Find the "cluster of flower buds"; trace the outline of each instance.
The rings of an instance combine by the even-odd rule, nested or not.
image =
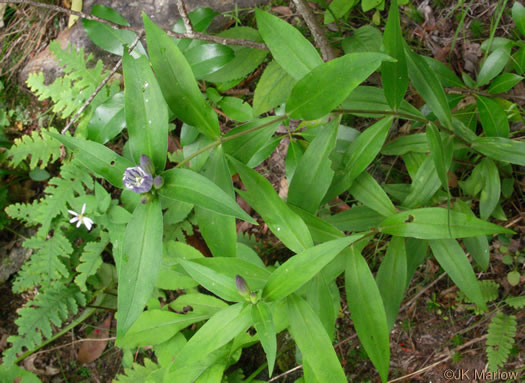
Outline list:
[[[146,155],[142,155],[140,158],[140,165],[135,167],[130,167],[125,170],[123,178],[123,183],[126,188],[136,193],[146,193],[150,191],[153,186],[157,189],[162,188],[163,180],[161,176],[153,177],[154,171],[154,167],[150,158]]]

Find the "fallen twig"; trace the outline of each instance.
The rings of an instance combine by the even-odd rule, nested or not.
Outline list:
[[[177,7],[186,29],[186,32],[191,35],[194,35],[194,32],[193,27],[189,18],[188,13],[185,6],[184,0],[177,0]]]

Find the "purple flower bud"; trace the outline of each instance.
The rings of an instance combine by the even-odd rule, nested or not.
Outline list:
[[[250,291],[244,278],[239,275],[236,275],[235,277],[235,281],[237,289],[240,295],[246,298],[250,295]]]
[[[249,295],[250,301],[252,304],[256,304],[258,300],[257,294],[255,292],[251,292],[250,297]]]
[[[151,175],[154,173],[154,168],[153,164],[151,160],[148,156],[143,154],[140,158],[140,167],[147,173]]]
[[[156,176],[153,180],[153,184],[156,189],[160,189],[162,187],[163,183],[163,178],[160,176]]]
[[[131,190],[136,193],[144,193],[148,192],[151,188],[153,183],[153,179],[152,175],[147,173],[139,166],[135,167],[131,167],[126,169],[124,173],[123,179],[123,183],[125,187]]]

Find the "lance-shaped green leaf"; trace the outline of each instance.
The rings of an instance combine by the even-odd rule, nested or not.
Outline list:
[[[461,238],[482,235],[505,233],[513,234],[513,231],[505,228],[456,211],[448,211],[447,209],[434,207],[436,208],[424,208],[405,211],[387,218],[380,224],[379,229],[381,232],[392,235],[425,239]]]
[[[510,130],[508,119],[506,114],[502,107],[495,101],[487,97],[477,96],[477,104],[480,116],[481,123],[486,136],[491,137],[503,137],[508,138]]]
[[[435,167],[435,165],[432,157],[428,156],[419,167],[413,178],[412,184],[410,186],[410,192],[403,201],[403,206],[413,208],[425,204],[437,191],[441,185],[441,181]]]
[[[243,302],[244,298],[239,293],[236,287],[234,278],[222,274],[206,266],[200,264],[191,260],[179,260],[179,262],[187,273],[196,281],[205,288],[225,300],[233,302]]]
[[[488,88],[488,92],[494,94],[503,93],[508,91],[520,82],[523,81],[524,77],[513,73],[503,73],[495,78],[491,83],[490,87]],[[517,2],[514,4],[518,4]]]
[[[297,167],[300,160],[304,154],[304,151],[301,145],[295,140],[290,140],[285,161],[285,165],[286,177],[290,184],[291,183]]]
[[[490,253],[489,244],[487,237],[483,235],[481,236],[464,238],[463,241],[467,250],[470,254],[478,266],[484,271],[488,269],[490,257]],[[454,203],[454,209],[464,213],[468,215],[475,216],[471,209],[464,201],[460,200],[456,200]]]
[[[325,116],[343,102],[357,86],[368,78],[380,66],[383,61],[390,61],[394,60],[385,54],[367,52],[348,54],[325,63],[315,68],[301,79],[294,87],[286,105],[286,110],[293,119],[313,120]]]
[[[160,268],[163,250],[162,246],[163,222],[161,205],[157,198],[145,204],[139,204],[135,210],[132,218],[125,231],[122,253],[118,278],[118,310],[117,333],[118,340],[120,341],[140,315],[153,291],[155,282]]]
[[[193,364],[203,359],[211,353],[229,342],[239,334],[247,329],[251,324],[251,308],[240,304],[234,304],[220,311],[214,315],[197,331],[180,351],[170,369],[171,372]]]
[[[415,133],[406,136],[402,136],[397,138],[385,145],[381,151],[382,155],[403,155],[410,152],[423,153],[429,152],[429,146],[427,138],[424,133]]]
[[[484,158],[481,162],[481,172],[483,180],[483,186],[480,197],[480,218],[486,220],[488,219],[498,204],[500,197],[501,191],[500,178],[497,166],[494,161],[488,158]]]
[[[268,305],[265,302],[261,301],[252,306],[251,312],[252,320],[258,336],[267,358],[268,364],[269,376],[272,375],[276,357],[277,346],[276,337],[276,333],[272,317],[272,313]]]
[[[194,126],[207,136],[214,138],[218,137],[220,133],[217,116],[210,106],[206,103],[196,81],[191,68],[186,59],[173,40],[143,13],[144,26],[145,24],[147,46],[153,68],[158,78],[162,79],[159,84],[170,109],[182,120],[190,125]]]
[[[417,268],[422,264],[425,259],[427,255],[428,245],[428,241],[419,239],[411,238],[407,238],[405,247],[407,260],[407,269],[405,289],[408,288]]]
[[[195,212],[199,229],[210,250],[214,256],[231,257],[236,257],[236,244],[237,236],[235,218],[231,216],[225,216],[197,206]],[[203,175],[209,179],[223,190],[233,200],[235,197],[231,176],[228,165],[226,161],[222,147],[218,147],[213,152],[207,162]]]
[[[477,77],[477,86],[482,86],[487,84],[501,72],[504,68],[510,58],[511,45],[505,45],[505,46],[495,49],[486,59],[482,64],[479,73]]]
[[[293,295],[288,298],[288,307],[290,327],[290,332],[315,378],[315,381],[319,383],[343,383],[347,382],[345,375],[328,335],[318,317],[306,301],[299,296]]]
[[[464,84],[448,66],[441,62],[429,56],[423,56],[423,58],[432,70],[437,76],[441,83],[445,87],[457,87],[464,88],[465,86]]]
[[[118,135],[126,126],[124,104],[124,96],[123,92],[119,92],[96,108],[92,118],[90,120],[88,126],[88,139],[104,144]]]
[[[448,169],[450,168],[453,150],[446,150],[447,146],[449,149],[453,144],[451,140],[447,140],[448,145],[444,144],[438,129],[432,122],[427,125],[426,134],[430,149],[430,153],[432,158],[439,178],[443,187],[448,191]]]
[[[234,53],[232,49],[224,45],[216,44],[199,44],[187,50],[184,55],[192,69],[194,76],[199,79],[205,76],[215,72],[229,62],[234,58]]]
[[[420,56],[411,51],[409,47],[405,44],[405,49],[408,68],[408,74],[413,85],[421,96],[425,101],[430,109],[437,117],[442,124],[448,127],[452,127],[452,122],[451,111],[444,91],[439,80],[435,74],[424,59]]]
[[[471,265],[461,247],[455,239],[441,239],[428,241],[435,257],[441,266],[454,282],[465,294],[470,300],[478,305],[483,310],[487,309],[485,301],[482,293],[480,284],[475,275]]]
[[[513,6],[512,9],[512,17],[517,29],[520,31],[523,36],[525,36],[525,8],[520,2],[516,1]]]
[[[128,142],[132,157],[138,163],[141,155],[145,154],[151,158],[157,172],[164,170],[168,145],[168,109],[158,83],[151,69],[149,61],[143,56],[134,60],[129,54],[125,53],[123,59],[123,65],[125,89],[124,101],[125,105],[126,125],[129,136]]]
[[[139,346],[156,345],[165,342],[181,330],[194,323],[206,320],[211,315],[197,315],[192,312],[185,314],[180,314],[162,310],[149,310],[142,313],[131,327],[122,340],[121,347],[128,348],[135,348]]]
[[[472,148],[493,159],[523,166],[525,166],[525,142],[501,137],[485,137],[475,140],[472,144]]]
[[[266,117],[268,118],[259,119],[239,126],[230,130],[225,136],[228,140],[222,144],[225,152],[244,163],[248,163],[253,156],[265,145],[266,145],[279,126],[280,120],[272,123],[272,121],[276,120],[275,117]],[[232,136],[236,136],[236,138],[231,138]],[[252,131],[249,133],[246,131]],[[262,125],[267,125],[263,127]]]
[[[323,62],[317,51],[307,39],[295,28],[286,22],[262,10],[256,9],[255,13],[259,31],[274,58],[287,73],[297,80],[299,80],[312,70]]]
[[[235,159],[230,158],[230,160],[240,176],[247,191],[245,192],[239,190],[238,193],[259,213],[274,235],[280,239],[288,248],[297,253],[298,253],[314,245],[307,227],[300,217],[290,209],[278,195],[271,184],[261,175]]]
[[[389,331],[393,328],[403,297],[405,290],[405,283],[398,283],[407,279],[407,257],[405,245],[405,239],[400,237],[392,237],[387,249],[386,254],[377,272],[376,281],[384,303],[388,326]]]
[[[253,105],[253,110],[255,115],[259,115],[266,112],[275,107],[285,102],[288,98],[292,89],[296,82],[296,80],[285,71],[281,67],[276,61],[272,61],[266,68],[258,82],[254,92]]]
[[[404,42],[401,30],[399,12],[396,0],[393,0],[390,6],[388,18],[385,28],[383,43],[385,48],[385,53],[396,59],[396,63],[388,62],[383,62],[381,71],[382,83],[385,90],[385,95],[392,109],[397,110],[399,107],[408,87],[408,73],[403,42]]]
[[[340,230],[351,232],[362,231],[366,231],[373,227],[377,226],[384,220],[384,216],[381,215],[374,210],[366,206],[353,206],[352,208],[325,218],[326,221]]]
[[[76,156],[83,165],[97,175],[104,178],[114,186],[118,188],[123,188],[122,178],[126,168],[135,166],[127,159],[118,155],[110,149],[99,143],[84,140],[79,138],[62,135],[54,132],[46,131],[45,133],[51,136],[59,141],[75,153]]]
[[[164,185],[158,190],[158,194],[165,198],[190,203],[223,215],[236,217],[255,224],[257,223],[236,203],[234,199],[225,192],[218,186],[207,178],[197,173],[187,169],[174,168],[167,171],[162,174]]]
[[[354,180],[363,172],[374,159],[380,151],[384,143],[393,119],[394,118],[390,116],[382,119],[369,127],[356,138],[350,145],[344,157],[345,165],[345,175],[333,183],[328,191],[324,201],[326,202],[332,199],[349,188]]]
[[[311,279],[318,273],[345,248],[354,242],[362,238],[366,233],[361,233],[323,243],[308,249],[290,258],[271,274],[263,291],[263,296],[267,301],[279,300],[289,295],[298,289]]]
[[[340,310],[340,293],[335,278],[333,280],[329,280],[330,274],[328,266],[315,276],[308,284],[304,286],[304,291],[306,291],[306,299],[316,314],[319,318],[331,340],[333,341],[335,336],[335,326]],[[339,254],[339,257],[344,257],[344,251]],[[341,272],[345,269],[342,266]]]
[[[357,249],[353,245],[349,251],[346,261],[345,284],[347,301],[353,323],[360,341],[374,365],[377,369],[383,382],[386,382],[388,373],[390,356],[389,339],[389,333],[386,314],[380,292],[372,274],[365,260]]]
[[[357,200],[380,214],[384,216],[390,216],[396,214],[397,211],[386,193],[372,176],[367,172],[363,172],[360,176],[356,178],[349,191]]]
[[[316,212],[321,202],[329,187],[334,173],[331,167],[331,161],[328,157],[335,147],[337,134],[339,123],[339,118],[336,118],[326,125],[322,130],[310,144],[301,159],[295,171],[295,175],[290,184],[288,194],[288,202],[312,213]]]

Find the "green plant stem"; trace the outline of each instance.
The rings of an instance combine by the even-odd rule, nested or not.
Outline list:
[[[32,354],[59,338],[78,325],[95,313],[99,309],[93,308],[87,308],[80,316],[74,320],[67,326],[50,338],[35,348],[26,352],[17,358],[16,363],[20,362]],[[103,301],[105,297],[105,294],[99,294],[96,299],[94,303],[96,305],[100,305]]]
[[[277,118],[264,124],[255,127],[242,132],[237,133],[227,137],[221,137],[215,141],[202,148],[186,158],[175,166],[178,168],[183,166],[194,158],[207,151],[223,143],[237,138],[264,128],[277,122],[282,121],[290,117],[285,114],[285,115]]]
[[[390,110],[383,111],[373,110],[369,110],[347,109],[336,109],[332,112],[337,113],[362,114],[390,115],[409,120],[413,120],[425,123],[431,122],[427,119],[419,117],[406,113]]]

